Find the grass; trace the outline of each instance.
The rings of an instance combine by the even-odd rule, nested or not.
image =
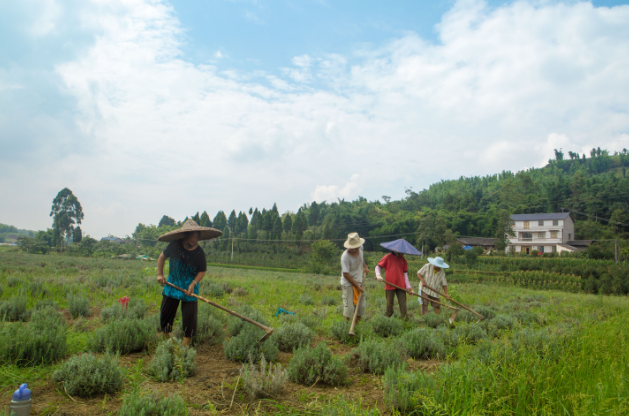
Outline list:
[[[418,327],[449,341],[455,334],[460,341],[449,344],[439,370],[432,372],[412,371],[408,367],[385,371],[388,388],[410,390],[404,406],[387,399],[388,413],[396,407],[407,413],[442,414],[532,414],[549,415],[624,414],[629,412],[629,334],[626,323],[629,319],[629,300],[625,297],[579,294],[475,283],[450,284],[449,291],[454,298],[487,315],[488,319],[478,325],[457,320],[453,328],[429,328],[420,316],[418,306],[409,310],[409,322],[395,321],[395,331],[381,330],[387,337],[377,339],[387,351],[400,351],[400,341]],[[69,293],[80,293],[87,298],[96,315],[84,319],[83,329],[72,324],[67,327],[67,348],[64,358],[54,363],[23,368],[12,364],[0,366],[0,389],[7,395],[24,380],[29,380],[29,386],[45,386],[51,379],[52,373],[72,355],[89,351],[96,332],[105,326],[98,311],[116,304],[119,298],[127,296],[146,305],[148,310],[144,321],[154,320],[161,301],[161,288],[155,281],[155,263],[45,255],[32,255],[0,250],[0,286],[3,290],[0,300],[6,301],[25,297],[27,309],[31,312],[39,301],[54,302],[67,313]],[[209,265],[205,284],[213,283],[243,289],[245,294],[226,293],[214,302],[238,311],[247,304],[273,328],[279,328],[284,320],[291,322],[317,322],[311,328],[315,334],[315,343],[326,342],[335,357],[342,359],[352,345],[342,345],[329,335],[332,327],[340,328],[344,319],[334,311],[341,299],[337,278],[269,268],[228,268]],[[356,375],[348,378],[351,389],[340,385],[325,404],[316,409],[293,408],[295,402],[276,397],[276,412],[288,414],[357,414],[341,406],[357,398],[337,399],[356,390],[360,381]],[[375,328],[381,327],[382,286],[367,284],[368,309],[356,331],[366,339],[376,336]],[[297,316],[281,319],[274,315],[279,307],[294,312]],[[221,325],[228,322],[227,314],[214,309],[213,314]],[[154,353],[153,346],[142,354],[147,364]],[[561,349],[549,344],[548,339],[561,340]],[[383,411],[382,399],[385,393],[380,390],[378,412]],[[361,410],[374,409],[374,402],[362,404]],[[307,304],[299,300],[305,293],[313,300]],[[418,346],[424,339],[420,333],[412,342]],[[37,280],[36,297],[31,292],[33,280]],[[199,310],[213,307],[199,303]],[[365,390],[373,391],[374,385],[366,384]],[[27,325],[19,322],[0,325]],[[116,398],[122,400],[124,393],[117,393]],[[359,344],[360,337],[349,344]],[[410,273],[415,287],[414,273]]]

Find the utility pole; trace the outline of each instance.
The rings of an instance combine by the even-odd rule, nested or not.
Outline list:
[[[618,248],[617,244],[618,240],[616,238],[615,240],[615,263],[617,267],[618,265]]]
[[[234,239],[232,236],[232,242],[231,255],[231,259],[233,262],[233,251],[234,243]]]

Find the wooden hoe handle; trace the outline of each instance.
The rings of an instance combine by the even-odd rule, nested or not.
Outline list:
[[[422,295],[416,294],[418,293],[411,292],[410,294],[421,298],[430,302],[433,302],[446,307],[453,310],[458,311],[459,308],[456,308],[446,304],[430,299]],[[388,284],[398,289],[404,290],[405,292],[408,290],[401,287],[391,283],[387,281],[383,282],[387,284]]]
[[[450,301],[474,314],[480,318],[481,320],[484,319],[484,316],[474,311],[470,308],[450,298]],[[446,296],[443,293],[426,285],[422,286],[426,288],[437,293],[442,296]]]
[[[356,304],[353,318],[351,326],[349,331],[349,335],[353,336],[355,335],[354,331],[357,320],[359,306],[363,293],[360,293]],[[361,287],[362,289],[363,285],[361,282]],[[352,302],[353,304],[353,300],[352,298]]]
[[[166,281],[165,284],[178,290],[188,295],[198,299],[213,306],[241,319],[262,329],[267,333],[260,341],[266,340],[274,331],[274,329],[266,326],[251,319],[227,308],[221,305],[211,301],[201,296],[194,294],[190,294],[185,290]]]

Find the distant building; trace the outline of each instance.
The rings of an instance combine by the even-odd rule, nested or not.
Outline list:
[[[101,241],[104,241],[116,243],[121,245],[125,244],[128,240],[124,240],[117,237],[105,237],[101,238]]]
[[[464,246],[477,247],[482,247],[486,251],[494,250],[497,239],[495,238],[470,237],[464,237],[462,238],[458,238],[457,241]]]
[[[585,245],[587,240],[575,241],[574,221],[568,211],[564,213],[522,214],[517,214],[511,215],[512,227],[514,232],[514,236],[508,236],[509,241],[508,250],[517,253],[524,253],[529,254],[534,250],[545,253],[550,253],[566,251],[573,252],[586,248],[590,244]]]

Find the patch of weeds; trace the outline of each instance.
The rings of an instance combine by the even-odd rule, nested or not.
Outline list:
[[[484,316],[484,321],[487,321],[493,319],[497,314],[496,308],[488,306],[480,305],[478,306],[472,307],[471,309]],[[473,319],[476,320],[478,319]]]
[[[446,347],[442,340],[436,337],[431,330],[424,328],[418,328],[403,334],[400,339],[402,350],[409,356],[416,359],[437,359],[444,358],[447,353]]]
[[[66,325],[59,313],[51,308],[36,310],[32,315],[31,319],[26,325],[5,323],[0,328],[0,362],[7,364],[11,363],[21,366],[32,366],[51,363],[62,357],[66,352]]]
[[[0,320],[5,321],[14,322],[23,321],[27,321],[30,317],[30,313],[27,309],[27,299],[25,296],[21,296],[5,300],[0,303]]]
[[[387,317],[381,314],[378,314],[369,322],[374,333],[381,337],[392,337],[400,335],[404,330],[404,324],[398,319]]]
[[[313,313],[314,314],[302,314],[297,317],[298,321],[307,327],[314,331],[315,330],[320,326],[323,319],[322,317],[318,315]]]
[[[526,326],[536,324],[542,324],[542,320],[540,318],[537,314],[527,311],[517,311],[511,314],[512,318],[521,324],[521,325]]]
[[[72,357],[61,366],[62,367],[53,373],[53,381],[57,383],[63,383],[65,389],[70,396],[89,397],[100,394],[113,394],[121,390],[124,383],[125,375],[122,369],[118,365],[118,359],[110,354],[106,354],[101,357],[97,357],[91,354],[87,354],[76,355]]]
[[[225,335],[222,323],[214,314],[212,314],[208,308],[204,308],[204,310],[198,314],[197,331],[193,338],[194,344],[199,344],[216,345],[220,344],[224,341]],[[183,337],[183,332],[180,327],[177,331],[181,331]]]
[[[249,364],[240,369],[240,374],[244,384],[245,390],[251,399],[261,398],[276,397],[283,390],[288,377],[287,371],[279,364],[268,364],[263,354],[258,365],[255,364],[251,356],[249,358]]]
[[[300,303],[307,306],[316,304],[315,303],[315,302],[311,295],[310,295],[306,293],[300,295],[299,300]]]
[[[91,316],[91,312],[89,306],[89,299],[81,295],[68,294],[68,311],[74,320],[80,316],[87,317]]]
[[[291,352],[297,347],[309,344],[315,334],[309,328],[302,323],[296,322],[297,323],[286,324],[281,327],[275,332],[275,336],[277,337],[278,347],[280,351]]]
[[[383,340],[369,339],[371,340],[362,340],[357,348],[357,352],[359,356],[358,363],[359,368],[363,371],[379,375],[383,374],[388,367],[393,366],[399,366],[403,362],[400,354],[392,351],[390,344]]]
[[[516,322],[514,318],[509,315],[498,315],[485,323],[486,329],[489,336],[493,338],[498,336],[499,331],[507,330],[511,329],[515,326]]]
[[[195,363],[196,351],[189,347],[182,346],[182,341],[176,338],[170,338],[159,344],[153,357],[146,370],[146,373],[154,377],[155,380],[165,382],[174,380],[178,381],[193,375],[195,371]]]
[[[182,416],[187,415],[187,410],[185,402],[181,397],[176,394],[170,397],[165,397],[156,392],[150,395],[142,396],[137,392],[125,397],[121,407],[117,414],[119,416]]]
[[[314,348],[307,346],[296,349],[288,367],[288,376],[294,382],[301,384],[310,386],[318,382],[329,385],[335,386],[345,384],[347,377],[347,368],[342,359],[332,355],[332,352],[326,347],[324,343],[321,343]]]
[[[431,328],[437,328],[441,326],[446,326],[449,324],[448,319],[448,317],[444,314],[429,313],[423,316],[424,320],[425,321],[427,326]]]
[[[247,323],[247,324],[237,335],[230,338],[223,343],[224,347],[224,353],[226,357],[231,360],[243,362],[247,361],[251,355],[255,363],[260,360],[262,353],[268,359],[274,362],[279,352],[277,342],[277,338],[273,336],[261,343],[259,341],[265,334],[264,330]]]
[[[434,331],[435,336],[443,342],[445,346],[451,347],[455,347],[459,344],[462,339],[461,333],[457,331],[453,331],[446,328],[439,328]]]
[[[143,320],[126,318],[119,320],[113,320],[106,325],[96,330],[90,342],[90,346],[92,351],[100,352],[107,351],[123,354],[145,350],[150,346],[157,343],[157,337],[155,325],[152,320],[147,319]]]
[[[210,282],[205,285],[204,284],[203,292],[209,294],[211,297],[216,298],[222,298],[225,294],[224,286],[222,284],[215,282]]]
[[[343,305],[338,305],[335,309],[335,313],[339,315],[342,315],[343,313],[343,309],[344,311]]]
[[[247,291],[245,288],[239,287],[233,291],[233,294],[240,297],[245,296],[249,293]]]
[[[430,378],[420,371],[407,373],[405,364],[398,367],[391,367],[386,370],[383,378],[385,402],[390,409],[398,412],[393,414],[409,414],[416,409],[417,403],[416,395],[419,390],[435,378]],[[429,413],[432,414],[443,414],[441,413]]]

